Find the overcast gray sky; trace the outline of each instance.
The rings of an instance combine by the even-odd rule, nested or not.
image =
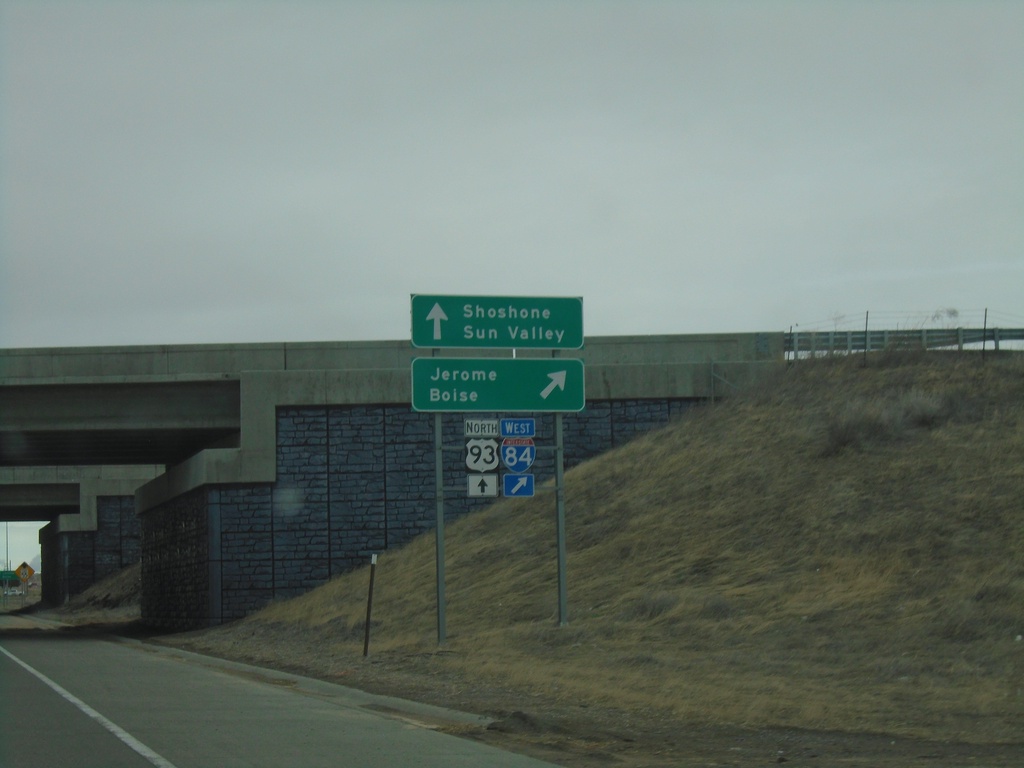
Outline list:
[[[40,548],[38,542],[38,530],[42,523],[28,522],[5,522],[0,525],[0,570],[14,570],[24,562],[29,564],[35,569],[39,569],[39,563],[33,561],[40,556]]]
[[[726,332],[863,326],[865,310],[876,328],[956,322],[977,325],[1024,326],[1024,2],[625,1],[571,0],[428,2],[0,1],[0,347],[383,339],[409,339],[410,293],[583,296],[587,335]],[[13,565],[37,553],[35,524],[11,523]]]
[[[986,307],[991,325],[1024,327],[1024,2],[915,2],[666,2],[578,0],[406,2],[68,2],[0,0],[0,347],[383,339],[409,339],[409,294],[583,296],[587,335],[726,332],[863,326],[865,310],[876,328],[924,323],[935,310],[956,308],[964,325],[980,325]]]

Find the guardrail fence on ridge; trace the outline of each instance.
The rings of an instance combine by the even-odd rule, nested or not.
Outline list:
[[[785,334],[785,351],[787,357],[809,356],[895,349],[922,349],[926,350],[947,349],[963,350],[967,346],[985,346],[999,352],[1001,343],[1024,341],[1024,329],[989,328],[985,329],[963,328],[935,328],[914,330],[878,330],[789,332]]]

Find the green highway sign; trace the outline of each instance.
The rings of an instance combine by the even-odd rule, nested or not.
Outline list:
[[[546,358],[431,358],[415,358],[412,362],[412,408],[417,411],[451,412],[472,411],[503,412],[573,412],[582,410],[585,406],[583,361],[578,359]]]
[[[16,581],[20,581],[18,574],[14,571],[6,570],[4,571],[0,571],[0,582]]]
[[[582,297],[441,296],[412,294],[411,299],[411,337],[413,346],[421,348],[492,348],[580,349],[583,345]]]

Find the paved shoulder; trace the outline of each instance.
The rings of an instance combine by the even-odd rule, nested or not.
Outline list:
[[[5,649],[0,674],[17,682],[17,699],[28,701],[23,710],[46,723],[49,711],[67,710],[72,699],[80,702],[174,768],[302,765],[306,768],[344,764],[367,766],[412,766],[453,768],[486,765],[498,768],[541,768],[549,764],[442,733],[429,726],[438,722],[482,722],[474,716],[365,693],[311,679],[213,659],[147,644],[85,638],[72,633],[4,633],[0,634],[0,648]],[[30,725],[26,717],[15,718],[19,728],[31,730],[33,738],[8,742],[10,719],[0,718],[0,740],[17,745],[1,764],[34,766],[89,765],[90,755],[83,750],[73,762],[53,762],[43,748],[43,741],[71,742],[62,735],[72,731]],[[75,731],[112,731],[100,721],[82,712]],[[40,680],[44,677],[69,695],[63,698]],[[9,700],[0,715],[12,713]]]

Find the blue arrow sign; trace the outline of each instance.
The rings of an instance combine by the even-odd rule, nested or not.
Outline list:
[[[531,474],[505,474],[503,477],[503,495],[506,497],[534,497],[534,476]]]

